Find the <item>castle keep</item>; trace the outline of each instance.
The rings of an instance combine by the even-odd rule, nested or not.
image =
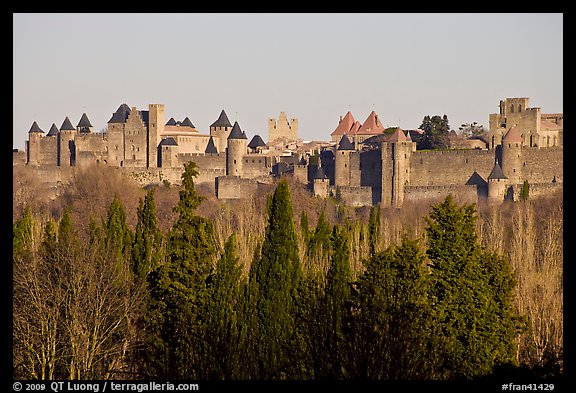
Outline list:
[[[59,129],[53,123],[47,134],[33,121],[26,144],[26,166],[45,168],[72,167],[93,164],[121,167],[144,184],[165,181],[178,182],[185,163],[191,161],[197,163],[199,174],[195,181],[214,184],[216,195],[222,199],[247,197],[256,190],[259,183],[270,183],[275,177],[287,174],[308,185],[311,191],[319,197],[333,196],[352,206],[374,205],[401,207],[407,200],[444,196],[450,193],[475,201],[483,199],[496,202],[518,198],[524,182],[528,181],[531,195],[547,193],[561,186],[563,178],[563,114],[540,114],[540,108],[529,108],[529,98],[508,98],[500,102],[500,112],[489,115],[489,141],[479,149],[417,150],[410,133],[397,127],[385,128],[374,110],[363,123],[359,123],[349,111],[341,117],[328,142],[304,142],[298,138],[298,119],[287,119],[283,111],[278,120],[271,118],[268,122],[268,145],[257,134],[249,141],[237,121],[232,125],[223,109],[206,134],[199,132],[188,117],[179,122],[172,118],[166,121],[164,104],[150,104],[145,111],[123,104],[113,113],[104,132],[95,132],[85,112],[75,128],[67,116]]]

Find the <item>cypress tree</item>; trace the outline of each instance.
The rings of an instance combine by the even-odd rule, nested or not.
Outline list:
[[[370,255],[372,256],[376,254],[378,246],[380,239],[381,215],[381,211],[379,205],[370,208],[370,213],[368,229],[369,235],[369,243]]]
[[[431,264],[432,274],[431,296],[434,303],[435,317],[438,327],[440,366],[438,373],[438,378],[473,378],[490,374],[494,366],[513,363],[514,336],[519,333],[517,329],[518,316],[512,308],[514,280],[508,263],[498,255],[488,252],[479,245],[476,234],[476,219],[474,205],[457,205],[449,195],[442,203],[434,206],[427,220],[428,247],[427,252]]]
[[[142,278],[146,277],[150,271],[154,269],[159,263],[162,257],[162,233],[158,227],[156,213],[156,208],[154,196],[154,187],[147,192],[144,200],[140,199],[137,214],[138,219],[132,249],[133,272],[137,277]]]
[[[323,313],[322,318],[324,330],[323,335],[324,346],[323,351],[323,369],[319,378],[341,379],[345,377],[344,362],[345,351],[344,347],[343,322],[346,303],[350,300],[351,273],[349,255],[349,236],[345,227],[334,226],[331,237],[332,247],[332,253],[326,279],[326,286],[323,301]]]
[[[117,195],[115,194],[107,212],[107,218],[104,224],[104,229],[105,243],[108,248],[115,256],[118,266],[120,267],[127,263],[130,263],[131,257],[131,251],[133,235],[126,221],[126,215],[122,203]]]
[[[149,326],[148,347],[145,369],[150,376],[183,379],[207,378],[209,353],[207,346],[207,330],[209,287],[209,280],[216,248],[212,222],[194,213],[204,198],[196,192],[193,179],[198,173],[194,162],[185,163],[178,203],[174,209],[179,215],[168,236],[167,251],[167,260],[148,276],[150,291],[150,302],[147,320]]]
[[[242,355],[239,349],[239,322],[238,317],[242,285],[241,274],[241,268],[236,251],[236,237],[233,233],[227,240],[224,246],[224,251],[216,266],[216,271],[213,275],[210,295],[209,324],[210,332],[207,337],[210,341],[211,354],[213,359],[212,364],[211,379],[231,379],[237,377],[239,364]]]
[[[391,247],[372,256],[366,262],[366,270],[357,283],[351,297],[351,305],[347,310],[345,327],[347,352],[348,357],[346,364],[349,377],[365,379],[426,379],[430,377],[431,361],[429,354],[431,321],[429,303],[427,299],[428,279],[425,267],[425,258],[416,241],[403,239],[401,245]]]
[[[255,340],[258,344],[254,360],[257,364],[257,378],[264,379],[287,379],[287,372],[292,362],[292,348],[295,332],[295,324],[293,315],[295,299],[300,278],[301,272],[291,199],[287,181],[281,179],[269,203],[267,228],[259,260],[251,266],[250,275],[249,290],[254,297],[256,306],[255,310],[258,314]]]

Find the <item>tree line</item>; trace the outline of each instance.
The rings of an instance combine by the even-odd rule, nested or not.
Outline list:
[[[309,228],[307,215],[302,211],[297,229],[288,182],[281,180],[266,202],[266,232],[255,249],[247,275],[237,252],[239,240],[233,232],[220,249],[213,222],[197,212],[204,198],[195,190],[196,165],[192,161],[185,166],[177,205],[173,207],[178,218],[165,234],[159,229],[153,188],[139,202],[135,231],[127,225],[125,210],[118,196],[113,199],[104,218],[90,220],[87,237],[80,236],[66,211],[58,221],[41,222],[28,210],[13,226],[14,305],[13,326],[13,377],[25,379],[124,379],[277,380],[380,380],[479,379],[518,369],[518,339],[530,333],[528,320],[514,306],[516,278],[506,257],[483,247],[478,240],[474,205],[459,204],[450,196],[430,209],[423,238],[404,237],[400,243],[383,248],[380,239],[380,208],[371,208],[369,221],[362,231],[369,245],[368,256],[360,261],[349,244],[359,223],[348,220],[330,226],[322,212],[315,227]],[[362,273],[355,276],[350,266],[362,264]],[[313,268],[320,261],[327,261],[325,268]]]

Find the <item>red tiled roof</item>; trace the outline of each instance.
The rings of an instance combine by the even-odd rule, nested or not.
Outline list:
[[[357,134],[358,130],[360,129],[361,125],[359,121],[355,121],[351,129],[350,130],[349,135],[353,135]]]
[[[355,122],[355,120],[353,116],[349,110],[341,120],[335,130],[330,134],[332,135],[341,135],[348,134]]]
[[[373,110],[364,123],[356,133],[361,135],[372,134],[372,135],[377,134],[383,133],[384,127],[380,121],[377,114]]]
[[[404,133],[404,131],[399,127],[397,127],[395,132],[389,137],[388,142],[399,142],[410,141],[410,139],[408,139]]]
[[[506,134],[503,139],[504,142],[510,142],[515,143],[517,142],[522,143],[523,141],[520,131],[517,126],[514,126],[510,128]]]
[[[552,121],[546,120],[541,120],[540,125],[540,129],[543,130],[558,130],[562,128],[561,126]]]

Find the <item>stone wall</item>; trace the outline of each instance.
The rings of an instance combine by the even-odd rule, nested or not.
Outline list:
[[[344,204],[351,206],[357,207],[364,206],[371,206],[373,202],[372,188],[363,186],[361,187],[356,187],[340,186],[338,187],[332,187],[331,191],[334,196],[339,196]]]
[[[424,199],[442,199],[451,194],[460,202],[473,203],[478,203],[478,191],[476,185],[431,185],[429,186],[406,186],[405,188],[404,201],[416,201]]]
[[[216,195],[218,199],[235,199],[248,198],[256,192],[258,187],[258,182],[253,179],[243,179],[237,176],[220,176],[215,179],[216,189]]]
[[[269,157],[257,155],[243,155],[243,178],[252,178],[269,175],[271,173],[272,169],[273,162],[272,157]]]
[[[43,165],[54,165],[54,166],[58,164],[58,140],[57,136],[46,136],[39,139],[40,151],[40,163]]]
[[[424,150],[413,152],[410,164],[410,186],[447,185],[465,185],[475,171],[486,181],[494,165],[494,151],[473,149],[475,150]]]
[[[523,148],[521,154],[522,166],[522,176],[530,183],[550,183],[555,175],[558,182],[563,178],[563,147],[561,147],[543,148],[538,149],[534,148]]]

